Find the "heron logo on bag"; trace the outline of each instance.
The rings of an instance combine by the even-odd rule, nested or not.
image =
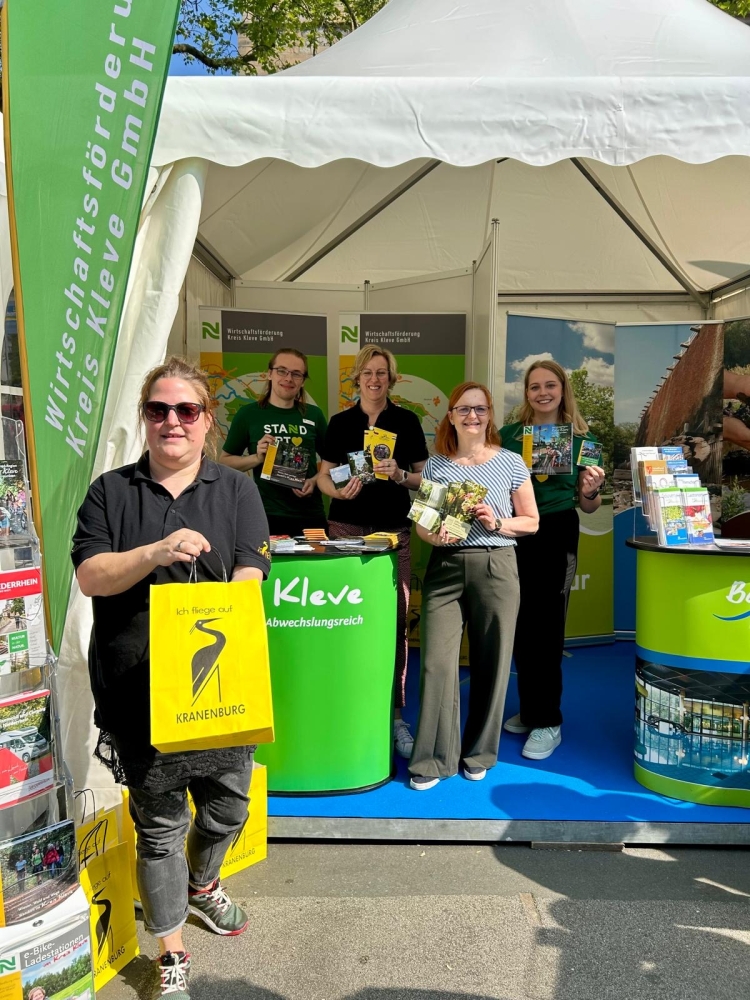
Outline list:
[[[101,908],[101,912],[96,923],[97,955],[100,955],[108,941],[112,949],[114,940],[113,930],[111,926],[112,910],[112,901],[102,895],[105,889],[101,889],[91,897],[91,903]]]
[[[221,703],[221,683],[219,661],[227,640],[223,632],[216,629],[210,629],[206,627],[210,623],[221,620],[220,618],[204,618],[196,621],[190,629],[191,633],[196,630],[213,637],[214,641],[210,644],[202,647],[194,653],[191,661],[193,698],[192,705],[196,703],[207,687],[214,675],[217,679],[218,691],[218,699]]]

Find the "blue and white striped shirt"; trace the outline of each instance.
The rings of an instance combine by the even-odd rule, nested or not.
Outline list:
[[[458,481],[469,480],[489,488],[484,502],[491,506],[497,518],[511,518],[514,514],[511,497],[529,477],[529,471],[520,456],[506,449],[501,449],[492,459],[479,465],[460,465],[443,456],[436,454],[429,458],[422,472],[423,479],[445,484]],[[456,547],[485,546],[501,547],[515,546],[515,540],[487,530],[476,518],[472,523],[468,537],[451,545]]]

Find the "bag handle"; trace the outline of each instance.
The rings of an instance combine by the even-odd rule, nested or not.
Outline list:
[[[192,557],[188,583],[198,583],[197,560],[200,557]],[[226,568],[220,552],[217,548],[212,548],[210,553],[214,553],[217,555],[221,565],[223,580],[224,584],[228,582]]]

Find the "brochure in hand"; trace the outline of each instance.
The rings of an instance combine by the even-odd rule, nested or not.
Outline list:
[[[576,465],[580,467],[601,466],[601,460],[603,448],[601,443],[584,439],[581,443],[576,462]]]
[[[370,484],[375,482],[375,476],[373,472],[371,461],[364,450],[355,452],[351,452],[347,455],[352,476],[359,478],[364,485]]]
[[[352,471],[349,465],[338,466],[330,470],[330,476],[334,485],[337,490],[343,489],[352,477]]]
[[[522,457],[533,475],[572,475],[573,424],[544,424],[542,425],[526,425],[523,429]]]
[[[396,434],[377,427],[371,427],[365,432],[364,451],[372,468],[376,465],[393,457],[397,436]],[[376,479],[385,480],[389,478],[385,473],[374,473]]]
[[[469,480],[440,484],[423,479],[409,513],[409,518],[434,533],[440,529],[441,523],[445,524],[448,533],[454,537],[464,539],[468,536],[476,507],[486,496],[488,488]]]
[[[270,442],[265,457],[260,478],[270,481],[272,484],[300,490],[305,484],[310,461],[310,452],[300,444],[294,444],[295,439]]]

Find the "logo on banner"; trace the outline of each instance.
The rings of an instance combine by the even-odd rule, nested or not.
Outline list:
[[[15,956],[12,957],[0,959],[0,975],[5,975],[5,974],[17,971],[17,961]]]
[[[750,594],[746,591],[747,583],[743,581],[735,581],[732,585],[728,593],[724,598],[730,603],[736,605],[750,603]],[[739,621],[750,617],[750,610],[746,610],[739,614],[730,616],[721,616],[714,613],[714,617],[721,621],[732,622]]]
[[[209,338],[218,340],[220,337],[220,322],[213,323],[205,321],[202,324],[202,336],[204,340]]]
[[[200,648],[194,653],[191,663],[192,674],[193,706],[206,689],[207,685],[214,675],[217,679],[218,689],[218,698],[221,702],[221,684],[219,668],[219,658],[226,644],[226,637],[223,632],[216,629],[210,629],[205,626],[220,619],[218,618],[198,619],[190,629],[191,634],[196,629],[208,636],[212,636],[214,641],[209,645]]]
[[[359,330],[358,326],[351,327],[347,326],[342,326],[341,331],[341,343],[349,342],[357,344],[359,341]]]

